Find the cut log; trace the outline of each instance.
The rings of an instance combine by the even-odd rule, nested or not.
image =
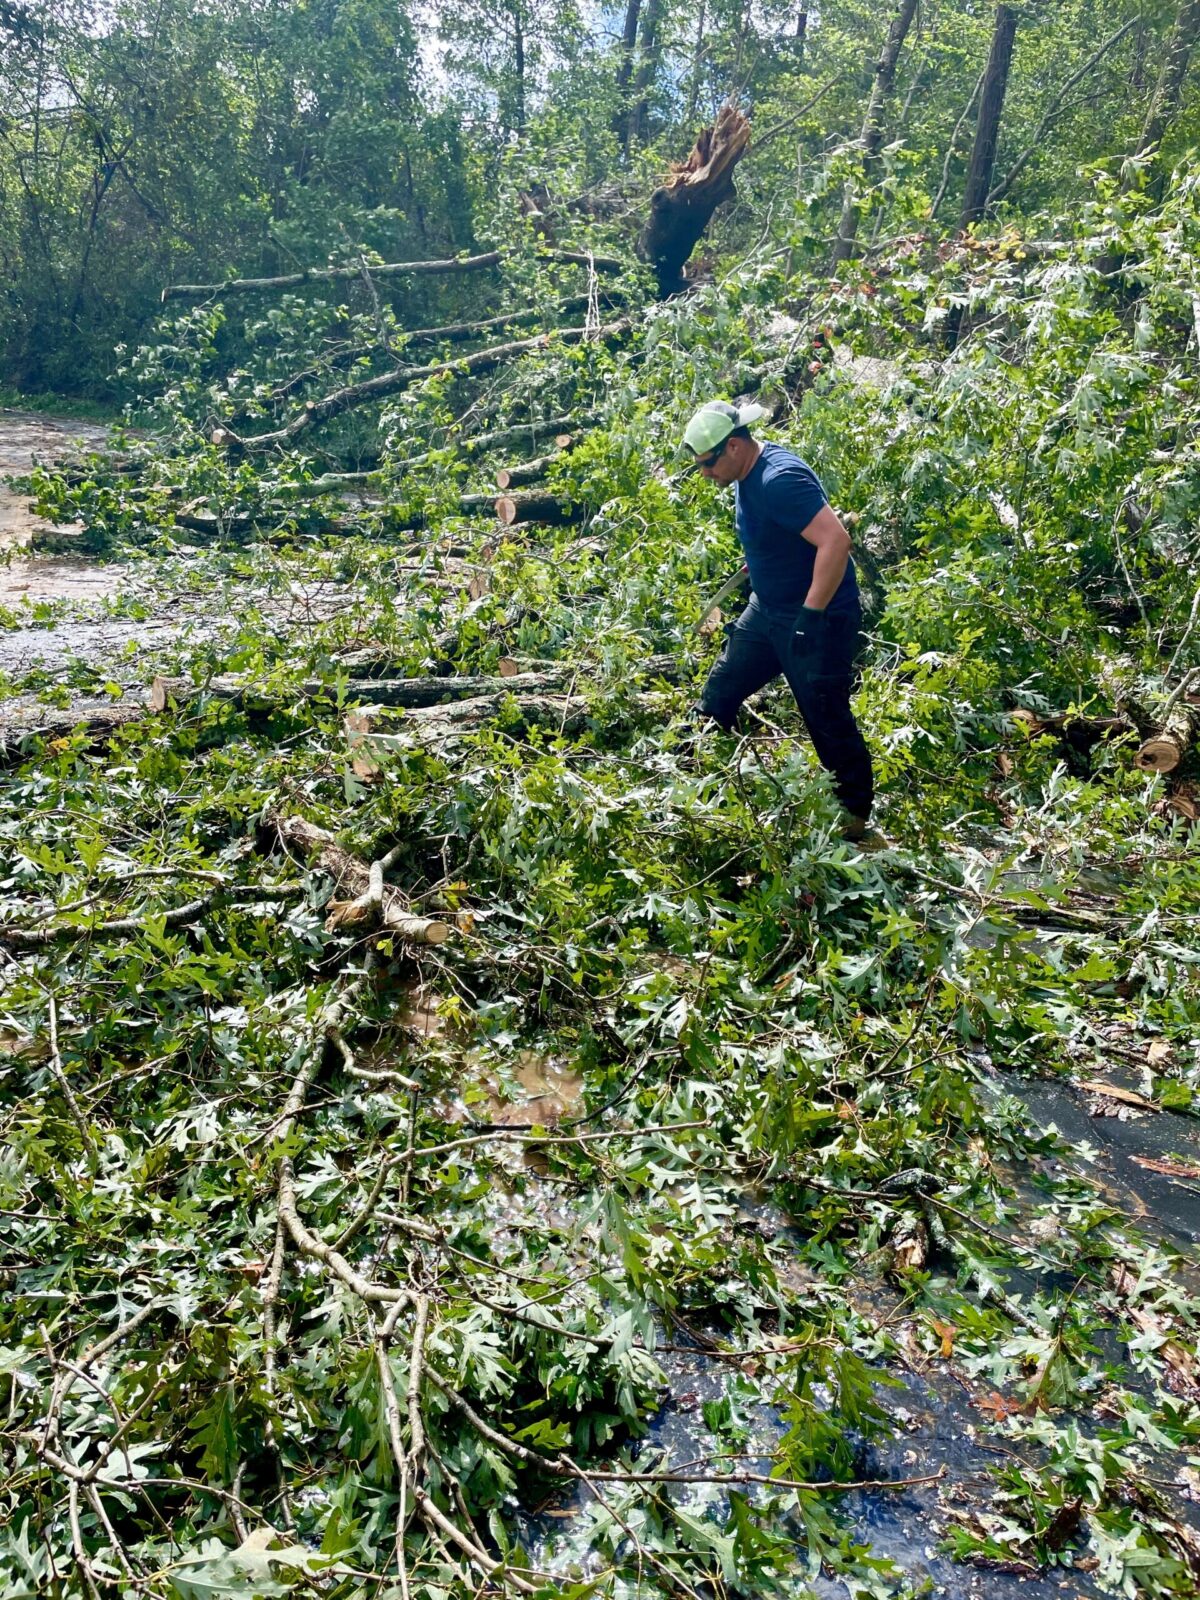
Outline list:
[[[344,899],[331,903],[326,923],[327,931],[378,930],[412,943],[436,945],[445,942],[451,930],[447,922],[413,915],[400,891],[381,882],[383,873],[339,845],[332,833],[304,819],[271,813],[266,820],[284,843],[301,849],[321,871],[331,877]]]
[[[1175,771],[1188,753],[1200,740],[1200,709],[1182,700],[1172,708],[1163,724],[1142,743],[1135,756],[1135,764],[1143,772],[1167,774]]]
[[[499,496],[494,502],[495,511],[499,521],[507,527],[519,522],[559,525],[580,520],[582,512],[567,501],[540,491],[534,490]]]
[[[653,266],[661,295],[665,297],[686,287],[683,269],[718,206],[735,195],[733,171],[750,145],[750,124],[742,112],[728,104],[722,107],[713,126],[703,129],[686,161],[676,164],[666,182],[652,193],[650,216],[639,242],[639,254]]]
[[[294,273],[264,278],[231,279],[223,283],[194,285],[182,284],[168,286],[161,291],[161,302],[174,298],[204,300],[236,293],[269,292],[300,287],[315,282],[346,281],[361,282],[365,271],[371,279],[402,275],[448,275],[469,273],[502,265],[507,253],[497,250],[475,255],[436,260],[383,263],[364,267],[362,263],[334,268],[307,268]],[[621,258],[587,252],[542,248],[537,253],[540,259],[595,267],[597,271],[620,272],[627,265]]]
[[[556,455],[547,455],[509,467],[498,469],[495,475],[497,485],[502,491],[539,482],[545,475],[552,463],[557,459]]]

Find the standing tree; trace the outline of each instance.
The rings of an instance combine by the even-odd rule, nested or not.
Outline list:
[[[642,0],[627,0],[616,79],[618,108],[614,124],[614,131],[623,138],[626,132],[629,112],[628,99]]]
[[[1002,2],[997,7],[988,61],[984,74],[975,134],[959,226],[963,231],[984,215],[991,187],[1001,121],[1011,65],[1018,19],[1016,7]]]
[[[869,181],[874,174],[883,140],[885,107],[894,89],[897,61],[916,12],[917,0],[900,0],[878,63],[859,141],[863,154],[863,177]],[[830,272],[851,255],[860,217],[860,198],[851,183],[847,187],[843,209],[830,261]]]

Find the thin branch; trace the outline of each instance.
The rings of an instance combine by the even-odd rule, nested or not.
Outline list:
[[[72,1090],[64,1069],[59,1048],[58,1038],[56,1001],[52,995],[49,1001],[50,1068],[64,1096],[72,1117],[78,1128],[90,1169],[94,1174],[98,1168],[98,1154],[92,1134]]]
[[[1037,125],[1027,147],[1023,150],[1006,175],[987,197],[987,206],[991,207],[1005,197],[1031,158],[1042,146],[1043,136],[1061,112],[1071,108],[1064,108],[1063,103],[1070,92],[1140,21],[1136,16],[1126,22],[1098,48],[1072,76],[1067,79],[1053,99]]]
[[[959,137],[965,124],[971,115],[983,85],[985,73],[981,71],[970,96],[953,130],[946,153],[939,188],[931,206],[930,215],[931,219],[936,217],[948,191],[952,161],[957,151]]]

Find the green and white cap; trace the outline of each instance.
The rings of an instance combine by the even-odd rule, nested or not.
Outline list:
[[[747,403],[737,407],[725,401],[715,400],[706,403],[692,416],[685,430],[683,443],[696,455],[704,454],[722,444],[736,428],[745,427],[770,415],[768,409],[756,403]]]

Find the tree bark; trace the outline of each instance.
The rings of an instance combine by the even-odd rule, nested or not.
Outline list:
[[[161,292],[162,302],[175,298],[203,300],[234,293],[269,292],[298,287],[315,282],[361,280],[363,273],[362,263],[351,266],[328,268],[307,268],[293,274],[255,279],[234,279],[215,284],[193,285],[184,284],[167,286]],[[460,257],[438,260],[384,263],[370,266],[367,270],[372,278],[400,275],[459,274],[482,270],[501,265],[507,253],[497,250],[470,257]],[[541,259],[586,266],[591,264],[599,271],[622,271],[627,264],[619,258],[576,251],[542,248],[537,253]]]
[[[1200,0],[1180,0],[1175,22],[1150,107],[1135,152],[1139,156],[1157,153],[1175,117],[1181,98],[1192,51],[1200,35]]]
[[[859,142],[863,153],[864,179],[872,180],[883,140],[885,108],[894,88],[898,58],[916,12],[917,0],[900,0],[878,63]],[[854,186],[848,184],[842,213],[829,265],[831,275],[852,252],[860,215]]]
[[[344,899],[331,903],[325,929],[331,932],[378,928],[381,932],[418,944],[441,944],[450,936],[448,923],[412,914],[401,892],[381,882],[382,874],[338,844],[330,832],[302,818],[271,814],[266,821],[284,843],[296,847],[315,860],[313,864],[331,878]]]
[[[988,62],[985,70],[975,134],[959,226],[962,232],[984,215],[990,189],[1019,15],[1012,5],[1001,3],[997,7]]]
[[[733,171],[750,145],[750,123],[738,109],[728,104],[721,109],[713,126],[702,130],[686,162],[676,164],[668,179],[651,195],[651,213],[639,243],[639,254],[654,267],[662,297],[686,288],[683,269],[718,205],[735,195]]]

